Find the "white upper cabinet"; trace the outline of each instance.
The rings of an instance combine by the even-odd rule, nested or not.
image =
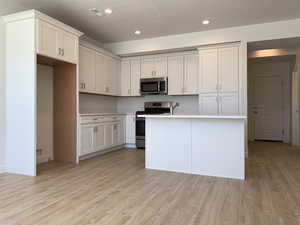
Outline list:
[[[79,74],[79,78],[80,82],[79,85],[80,91],[85,92],[95,92],[96,90],[96,80],[95,67],[95,63],[96,55],[94,51],[88,48],[81,46],[80,45],[80,49]]]
[[[198,93],[198,53],[192,53],[186,54],[186,53],[182,55],[170,55],[168,58],[168,65],[167,63],[168,69],[168,95],[197,95]]]
[[[106,60],[105,56],[97,52],[94,54],[96,55],[95,60],[96,64],[95,67],[95,76],[96,83],[95,81],[96,89],[96,93],[103,94],[105,93],[105,79],[106,67],[105,60]]]
[[[119,94],[119,87],[118,80],[120,76],[121,67],[120,60],[111,56],[105,55],[91,48],[87,47],[81,45],[79,49],[79,75],[80,83],[79,87],[81,92],[97,94],[110,95],[115,96]]]
[[[203,50],[199,51],[199,92],[201,93],[205,93],[214,92],[218,91],[218,49],[209,49],[207,50]]]
[[[61,33],[61,40],[62,46],[61,44],[62,57],[65,61],[70,62],[76,63],[78,60],[78,37],[70,33],[63,31]]]
[[[140,58],[135,58],[130,60],[131,76],[131,96],[140,96],[140,87],[141,69],[141,65]]]
[[[198,94],[198,62],[199,64],[198,54],[196,53],[192,54],[186,55],[184,57],[184,94],[189,95],[193,95]]]
[[[61,60],[68,62],[77,64],[78,60],[78,39],[79,41],[78,35],[67,31],[53,24],[40,19],[37,19],[37,53],[41,55]]]
[[[55,26],[41,20],[38,20],[38,32],[37,41],[38,39],[37,50],[38,54],[39,54],[53,58],[57,58],[59,57],[61,52],[59,43],[60,35],[60,29]]]
[[[120,84],[121,92],[121,96],[130,96],[131,94],[131,76],[130,61],[128,60],[123,60],[121,63],[121,86]]]
[[[184,93],[184,80],[183,82],[184,76],[184,56],[169,56],[168,59],[168,70],[169,74],[168,79],[168,94],[171,95],[180,95]]]
[[[224,92],[234,92],[238,91],[238,83],[239,79],[238,74],[238,61],[239,63],[238,56],[238,47],[228,47],[224,48],[220,48],[219,51],[218,56],[219,60],[218,64],[219,74],[219,91]]]
[[[167,77],[168,75],[167,57],[165,56],[143,56],[141,60],[141,78],[161,77]]]
[[[120,84],[121,96],[140,96],[140,85],[141,65],[140,58],[138,57],[136,58],[127,58],[122,60],[121,65],[121,75]]]
[[[226,46],[222,46],[214,48],[203,49],[199,49],[199,110],[201,114],[231,115],[238,115],[239,113],[239,47],[236,45],[230,45]],[[213,95],[216,95],[216,101],[213,101]],[[215,103],[218,106],[216,110]]]

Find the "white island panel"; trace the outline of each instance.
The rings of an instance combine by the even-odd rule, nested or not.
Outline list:
[[[146,168],[169,171],[230,178],[245,179],[245,130],[244,125],[245,121],[244,117],[228,118],[196,118],[192,116],[191,118],[170,116],[170,117],[163,116],[159,117],[146,116]]]
[[[244,167],[245,156],[244,151],[245,147],[244,136],[244,120],[220,119],[215,120],[207,119],[202,120],[192,120],[192,149],[191,172],[195,174],[223,177],[232,178],[244,179]]]
[[[179,120],[174,123],[174,121],[170,119],[156,119],[152,120],[147,120],[146,125],[146,168],[152,169],[165,170],[169,171],[178,172],[188,173],[190,170],[190,164],[191,156],[190,158],[191,138],[190,133],[191,129],[190,120],[184,119]]]

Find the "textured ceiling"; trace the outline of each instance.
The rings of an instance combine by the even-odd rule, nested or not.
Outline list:
[[[220,28],[284,20],[296,18],[300,18],[300,0],[0,0],[0,15],[4,15],[10,13],[33,8],[39,10],[72,26],[84,32],[89,36],[101,42],[113,42],[140,39],[167,35],[199,31]],[[99,18],[88,11],[89,8],[96,8],[101,11],[109,7],[114,11],[111,15],[104,15]],[[211,23],[208,27],[201,24],[202,20],[207,18],[211,19]],[[132,33],[137,29],[142,30],[142,35],[137,36]]]

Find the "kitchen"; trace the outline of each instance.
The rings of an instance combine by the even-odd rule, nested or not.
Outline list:
[[[36,145],[37,152],[34,156],[30,146],[32,165],[27,165],[29,171],[20,173],[35,175],[37,170],[36,162],[41,163],[51,160],[78,163],[82,160],[126,147],[133,148],[146,148],[146,168],[158,169],[163,168],[170,171],[243,179],[245,178],[244,166],[246,147],[245,118],[243,100],[244,91],[242,87],[245,81],[242,72],[243,67],[239,63],[243,49],[240,42],[199,46],[189,50],[167,51],[162,53],[137,55],[130,57],[118,56],[98,46],[96,41],[88,38],[80,38],[82,33],[38,11],[32,10],[6,16],[7,29],[18,27],[18,20],[30,24],[33,17],[37,25],[37,63],[54,67],[50,84],[55,97],[49,101],[52,105],[53,115],[38,109],[38,137],[32,136],[38,142],[30,144]],[[196,169],[202,162],[181,161],[185,158],[193,158],[191,153],[200,147],[189,143],[192,133],[185,142],[180,144],[182,153],[174,154],[174,159],[178,157],[179,161],[168,169],[168,158],[162,166],[155,158],[161,158],[168,155],[168,146],[172,140],[185,140],[179,136],[174,135],[169,139],[153,140],[152,132],[147,124],[159,116],[168,113],[168,118],[176,123],[185,119],[210,121],[222,124],[231,131],[230,121],[235,124],[237,120],[242,126],[237,128],[239,133],[238,142],[233,141],[235,150],[230,155],[226,149],[232,149],[228,142],[225,146],[221,141],[219,146],[210,146],[206,144],[207,151],[199,153],[203,161],[212,161],[206,165],[216,165],[215,160],[224,153],[229,163],[223,163],[225,167],[230,167],[232,171],[239,171],[238,174],[227,173],[225,168],[213,168],[211,173],[209,168],[193,170],[192,163]],[[64,71],[78,75],[78,84],[66,77],[59,81],[57,74]],[[151,147],[151,143],[168,143],[159,147],[158,156],[152,157],[158,164],[148,161],[151,152],[156,150]],[[50,38],[57,35],[60,28],[67,30],[71,33],[63,31],[64,39],[63,45],[56,43],[56,39]],[[16,169],[13,154],[10,159],[12,171],[21,171],[26,170],[25,165],[19,164]],[[62,100],[72,99],[72,104],[63,104],[69,108],[61,109]],[[63,90],[63,82],[69,82],[68,89]],[[208,139],[222,138],[213,136],[217,133],[213,131]],[[42,73],[38,66],[37,73],[39,78]],[[69,115],[78,115],[71,120]],[[15,49],[13,38],[10,42]],[[58,57],[55,49],[58,45]],[[45,98],[39,102],[48,102]],[[54,133],[53,137],[49,137],[49,133]],[[60,134],[65,129],[65,136]],[[38,91],[37,96],[43,96]],[[78,87],[77,93],[74,84]],[[208,152],[214,152],[212,156]],[[67,136],[69,141],[64,140]]]
[[[213,224],[292,224],[298,222],[299,146],[289,142],[299,143],[298,115],[300,23],[299,14],[289,17],[300,3],[275,1],[263,4],[255,1],[239,3],[239,14],[232,4],[217,5],[224,14],[205,16],[205,6],[216,11],[212,1],[177,1],[180,7],[169,0],[152,2],[140,0],[120,1],[59,1],[14,0],[1,3],[0,40],[0,60],[5,63],[0,68],[0,209],[0,224],[145,224]],[[281,127],[276,127],[276,135],[288,142],[266,141],[257,126],[253,128],[261,120],[271,128],[282,121],[280,115],[288,115],[292,118],[283,120],[283,133]],[[282,99],[282,104],[269,104],[269,109],[282,110],[271,120],[265,120],[267,113],[261,114],[263,107],[257,105],[271,100],[274,92]],[[264,57],[266,46],[276,46],[269,54],[278,54],[271,63]],[[239,19],[235,26],[223,18]],[[276,9],[259,11],[263,5]],[[261,52],[261,59],[248,59]],[[250,14],[248,9],[257,9],[257,14]],[[265,126],[264,132],[270,136],[269,128]],[[254,80],[264,81],[257,87]],[[293,46],[293,50],[286,50],[284,46]],[[284,94],[276,93],[279,86]],[[274,81],[268,89],[268,80]],[[268,21],[265,15],[274,16]]]

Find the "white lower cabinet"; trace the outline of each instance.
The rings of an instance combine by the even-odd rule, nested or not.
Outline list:
[[[125,144],[125,116],[90,116],[89,118],[85,117],[81,117],[80,138],[80,156],[88,155],[88,154],[109,149],[115,147]]]
[[[94,150],[94,125],[89,124],[87,125],[81,125],[80,140],[80,155],[85,155],[93,152]]]
[[[135,135],[136,130],[135,115],[127,115],[126,118],[126,143],[129,144],[135,144],[136,142],[136,133]]]

